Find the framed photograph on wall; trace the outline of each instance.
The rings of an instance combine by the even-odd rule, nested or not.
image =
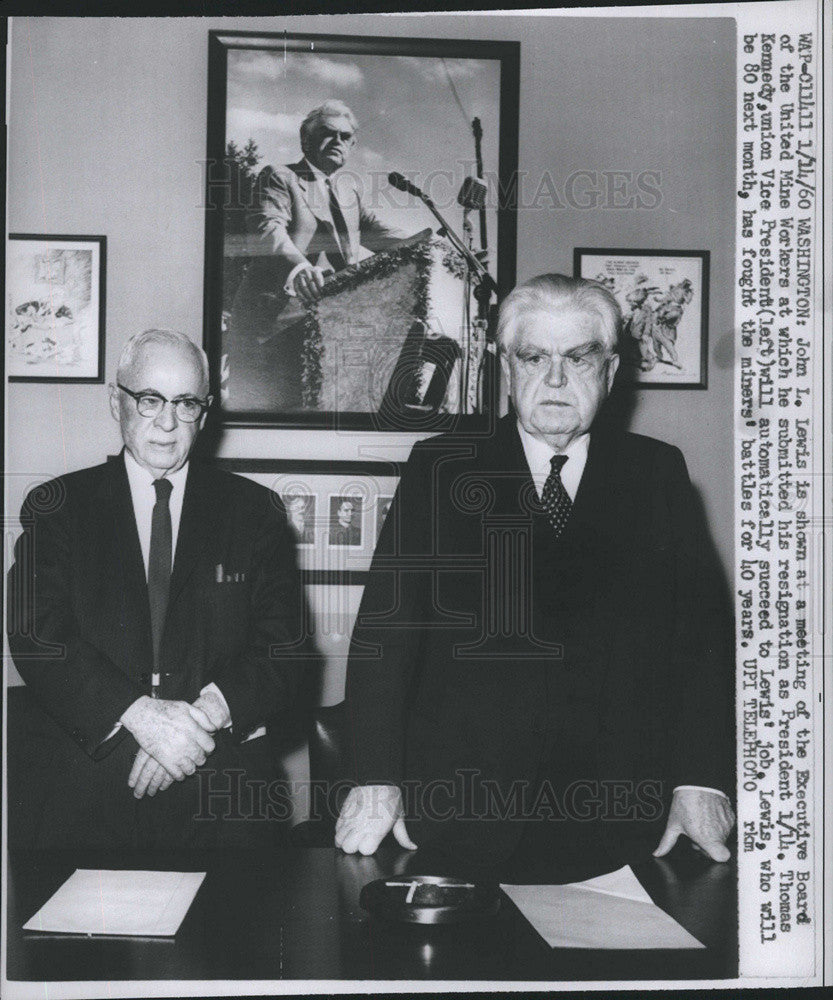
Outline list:
[[[474,322],[478,310],[463,255],[429,208],[432,203],[450,227],[475,253],[485,248],[488,276],[504,294],[514,285],[516,248],[515,187],[518,135],[519,45],[505,42],[211,31],[209,35],[209,90],[206,190],[205,342],[225,423],[246,426],[419,430],[482,425],[493,404],[494,354],[487,347],[487,324]],[[319,297],[311,301],[309,282]]]
[[[621,377],[641,387],[707,389],[708,336],[709,252],[588,248],[581,247],[574,250],[574,275],[599,281],[612,291],[622,308],[624,320],[622,343]]]
[[[244,476],[267,487],[282,501],[297,541],[299,564],[304,584],[359,585],[364,584],[378,538],[399,479],[399,470],[397,464],[384,462],[343,462],[324,460],[303,460],[225,458],[214,460],[217,467]]]
[[[106,236],[47,235],[11,233],[7,245],[6,316],[6,370],[10,382],[101,383],[104,379]]]

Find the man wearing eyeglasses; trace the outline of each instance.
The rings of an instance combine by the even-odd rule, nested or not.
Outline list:
[[[408,234],[385,224],[363,201],[357,175],[342,171],[357,142],[357,123],[352,111],[342,101],[330,100],[310,111],[300,126],[301,161],[284,166],[266,166],[257,178],[254,207],[247,217],[249,233],[246,252],[250,260],[233,304],[226,339],[229,346],[229,398],[235,409],[300,410],[300,367],[303,307],[319,299],[327,273],[337,272],[358,260],[361,247],[375,253],[397,245]]]
[[[29,493],[20,516],[23,530],[10,576],[9,644],[18,670],[55,725],[44,718],[43,731],[52,745],[54,789],[39,791],[46,804],[35,846],[212,847],[270,842],[276,828],[263,810],[262,789],[276,777],[265,733],[266,722],[279,727],[292,717],[301,672],[302,600],[293,538],[278,496],[253,483],[189,460],[210,404],[205,353],[180,332],[151,329],[132,338],[125,346],[110,393],[110,410],[120,427],[124,448],[117,460],[67,475]]]

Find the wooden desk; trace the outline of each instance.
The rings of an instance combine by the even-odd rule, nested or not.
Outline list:
[[[635,872],[654,900],[708,947],[690,951],[597,951],[549,948],[505,896],[499,914],[479,925],[434,927],[387,924],[370,918],[357,902],[362,885],[376,878],[420,870],[418,855],[384,847],[375,857],[347,856],[331,848],[292,849],[281,853],[152,854],[110,855],[103,852],[13,853],[8,860],[8,979],[36,981],[112,980],[444,979],[453,980],[577,980],[729,978],[737,973],[736,867],[708,863],[687,848],[677,847],[669,860],[638,865]],[[175,939],[148,940],[45,936],[25,933],[20,928],[76,868],[134,868],[207,871],[207,876]]]

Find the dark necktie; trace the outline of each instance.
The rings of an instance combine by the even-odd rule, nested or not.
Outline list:
[[[338,237],[343,268],[349,263],[350,251],[350,238],[347,223],[329,177],[325,182],[329,195],[329,204],[332,217]],[[331,261],[335,266],[336,262]]]
[[[551,460],[551,471],[544,485],[541,500],[544,511],[557,537],[561,535],[568,519],[572,508],[572,501],[561,479],[561,471],[568,459],[566,455],[554,455]]]
[[[148,569],[148,593],[149,597],[155,673],[159,672],[160,651],[170,588],[172,553],[172,529],[169,502],[173,486],[167,478],[155,479],[153,486],[156,492],[156,502],[153,509]]]

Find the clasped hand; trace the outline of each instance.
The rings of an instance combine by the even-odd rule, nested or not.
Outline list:
[[[182,701],[149,698],[145,696],[134,702],[122,717],[122,721],[140,744],[127,782],[137,799],[167,789],[174,780],[182,781],[205,763],[206,758],[216,747],[211,735],[223,724],[223,711],[215,695],[202,695],[192,704]]]

